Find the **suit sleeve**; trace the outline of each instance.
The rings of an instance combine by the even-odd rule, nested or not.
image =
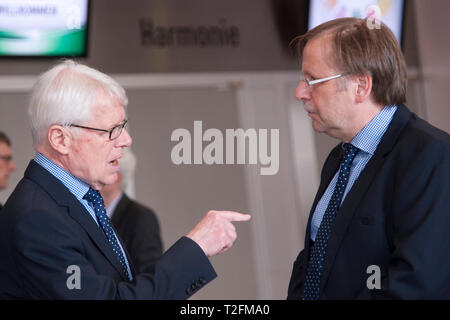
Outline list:
[[[98,271],[101,264],[105,259],[97,259],[95,267],[93,257],[89,257],[83,243],[77,236],[79,230],[74,230],[75,226],[69,224],[63,219],[59,219],[44,211],[29,214],[17,224],[13,240],[13,260],[18,272],[21,276],[21,287],[30,299],[186,299],[211,280],[217,276],[208,259],[199,246],[189,238],[183,237],[170,248],[166,252],[156,264],[154,274],[142,274],[135,276],[133,283],[125,282]],[[68,273],[68,266],[77,266],[79,270],[80,288],[69,288],[69,283],[73,274]]]
[[[391,211],[391,220],[387,232],[390,236],[393,248],[388,270],[381,270],[382,277],[381,290],[372,290],[364,289],[358,297],[364,299],[407,299],[440,298],[447,292],[450,281],[449,271],[450,267],[450,239],[449,235],[450,225],[449,205],[450,197],[450,149],[448,143],[440,146],[429,146],[413,161],[408,165],[403,164],[403,168],[399,169],[400,173],[392,178],[397,180],[396,189],[393,195],[393,203]]]

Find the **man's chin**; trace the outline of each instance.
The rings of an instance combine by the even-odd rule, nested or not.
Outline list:
[[[0,190],[7,188],[8,184],[8,179],[0,179]]]
[[[313,119],[312,122],[312,127],[314,130],[315,131],[319,133],[323,133],[325,130],[325,129],[323,125],[317,122],[318,121]]]
[[[119,178],[119,173],[117,172],[115,172],[108,177],[109,178],[105,180],[105,184],[108,185],[113,184],[117,182]]]
[[[91,185],[91,187],[97,190],[102,190],[104,186],[109,185],[111,185],[117,182],[119,178],[119,174],[117,172],[110,175],[106,178],[100,181],[99,181],[93,185]]]

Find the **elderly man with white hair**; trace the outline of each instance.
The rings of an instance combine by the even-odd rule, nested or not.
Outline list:
[[[135,272],[133,263],[107,217],[102,197],[99,192],[104,186],[115,182],[118,178],[119,160],[123,154],[123,149],[131,145],[132,140],[125,127],[127,122],[126,111],[127,99],[124,89],[110,77],[96,70],[69,60],[62,62],[40,76],[33,88],[30,101],[29,116],[36,155],[27,168],[22,179],[8,200],[0,216],[0,298],[7,299],[186,299],[216,276],[208,257],[224,252],[231,247],[237,236],[232,221],[247,221],[251,216],[229,211],[209,211],[194,229],[177,241],[156,263],[154,274]]]

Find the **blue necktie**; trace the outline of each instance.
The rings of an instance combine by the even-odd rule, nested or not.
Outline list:
[[[98,191],[90,188],[83,198],[90,202],[94,209],[97,219],[105,234],[114,252],[122,267],[122,270],[125,276],[129,279],[131,279],[129,275],[125,258],[121,249],[119,245],[114,231],[108,217],[107,217],[103,199]]]
[[[351,164],[359,149],[348,143],[343,143],[344,155],[340,165],[340,169],[338,179],[335,188],[320,225],[317,234],[314,244],[310,250],[310,257],[306,273],[306,279],[303,297],[304,300],[316,300],[320,298],[320,289],[323,266],[326,251],[334,220],[339,209],[340,204],[349,179]]]

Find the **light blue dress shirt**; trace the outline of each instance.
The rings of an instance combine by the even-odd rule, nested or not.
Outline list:
[[[87,183],[74,176],[64,169],[42,154],[37,151],[34,160],[56,178],[64,184],[67,188],[86,209],[96,224],[100,227],[96,217],[95,212],[90,202],[82,198],[88,191],[90,187]],[[126,255],[120,242],[116,235],[115,235],[124,256],[127,267],[128,273],[130,276],[130,280],[132,280],[132,276],[128,261]]]
[[[355,157],[351,165],[349,180],[342,199],[341,204],[357,179],[375,152],[397,109],[396,105],[384,107],[353,139],[350,143],[361,150],[358,153]],[[338,169],[323,195],[316,207],[311,222],[311,238],[314,242],[316,237],[319,227],[331,198],[337,182],[339,171]]]

